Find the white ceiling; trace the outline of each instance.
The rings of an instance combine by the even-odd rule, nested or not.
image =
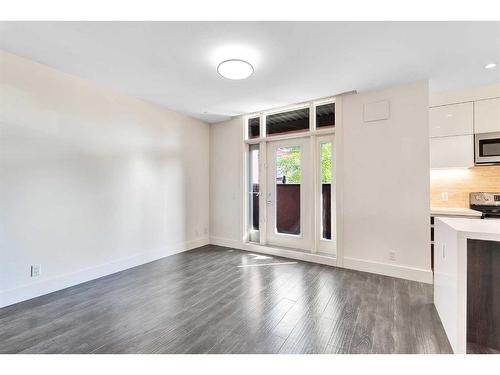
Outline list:
[[[96,82],[113,89],[210,122],[216,122],[238,114],[248,113],[352,90],[359,91],[430,78],[431,89],[437,91],[500,82],[500,22],[0,22],[0,48],[58,69]],[[225,79],[217,74],[216,67],[219,62],[230,58],[246,59],[254,65],[255,74],[247,80],[233,81]],[[489,70],[483,68],[488,62],[496,62],[499,67]]]

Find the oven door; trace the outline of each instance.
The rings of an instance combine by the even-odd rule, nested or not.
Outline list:
[[[491,164],[496,163],[500,164],[500,132],[496,132],[492,133],[484,133],[475,135],[475,164]]]

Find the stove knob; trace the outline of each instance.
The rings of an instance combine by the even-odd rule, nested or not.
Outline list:
[[[481,201],[481,195],[479,194],[475,194],[474,197],[475,200],[477,201]]]

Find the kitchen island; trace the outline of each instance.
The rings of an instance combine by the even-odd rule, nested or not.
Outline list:
[[[438,312],[454,353],[481,352],[500,352],[500,219],[489,219],[483,220],[463,218],[447,218],[441,217],[435,219],[434,284],[434,303]]]
[[[441,216],[464,217],[471,217],[481,218],[482,212],[475,210],[467,208],[457,207],[443,207],[431,206],[430,212],[433,217]]]

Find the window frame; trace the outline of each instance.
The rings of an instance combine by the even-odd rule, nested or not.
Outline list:
[[[245,116],[245,143],[252,144],[259,143],[265,141],[295,138],[314,135],[333,134],[335,131],[335,126],[330,126],[316,129],[316,107],[322,105],[333,103],[337,103],[335,97],[329,97],[291,105],[254,113]],[[309,107],[309,128],[302,131],[284,133],[273,135],[267,135],[267,117],[276,114],[290,112],[296,110],[304,109]],[[260,137],[256,138],[249,138],[249,120],[260,116]],[[338,114],[336,110],[335,115]]]

